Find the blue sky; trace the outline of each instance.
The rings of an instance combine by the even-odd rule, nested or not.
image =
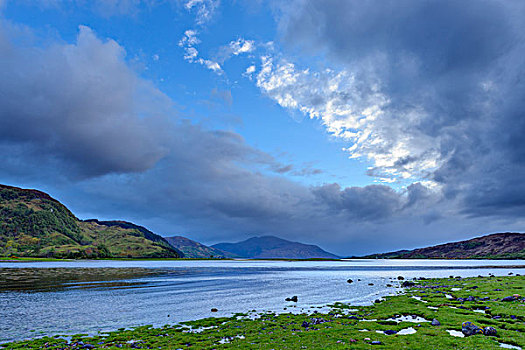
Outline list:
[[[519,2],[486,1],[476,4],[453,1],[289,1],[219,1],[215,0],[157,1],[121,0],[73,1],[45,0],[32,2],[4,0],[0,2],[0,52],[4,58],[1,73],[0,145],[7,158],[0,169],[0,180],[7,184],[42,189],[66,203],[80,218],[123,219],[139,223],[163,235],[183,235],[208,243],[239,240],[255,235],[270,234],[317,244],[343,255],[413,247],[492,232],[523,229],[520,175],[523,171],[523,81],[514,77],[523,75],[523,5]]]
[[[109,39],[116,41],[126,52],[126,59],[139,75],[152,82],[176,104],[180,114],[197,123],[201,123],[211,128],[233,130],[243,136],[250,145],[270,153],[283,161],[324,170],[319,175],[304,177],[300,180],[310,184],[338,181],[345,185],[365,185],[375,180],[365,175],[367,162],[348,161],[348,155],[340,150],[348,144],[327,134],[318,120],[311,120],[298,111],[283,109],[259,90],[253,80],[243,74],[249,66],[260,67],[264,48],[232,57],[221,65],[223,72],[218,74],[198,64],[193,64],[184,59],[184,49],[179,43],[186,30],[196,29],[200,42],[197,46],[201,56],[215,61],[221,48],[238,39],[254,40],[255,45],[263,45],[276,39],[276,20],[269,4],[255,4],[223,3],[203,24],[198,24],[198,8],[187,9],[184,3],[165,3],[154,5],[129,3],[122,12],[99,5],[87,6],[73,2],[43,2],[38,7],[30,3],[10,2],[4,10],[4,17],[17,23],[27,25],[42,41],[55,40],[70,43],[75,41],[81,24],[88,27],[102,40]]]

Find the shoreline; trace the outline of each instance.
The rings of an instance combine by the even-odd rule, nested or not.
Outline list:
[[[347,258],[333,259],[311,258],[302,259],[286,258],[222,258],[218,259],[214,258],[117,258],[83,259],[53,258],[25,257],[18,257],[14,258],[8,257],[0,257],[0,263],[3,262],[72,262],[76,261],[80,262],[89,261],[273,261],[306,262],[310,261],[315,262],[341,262],[373,260],[386,261],[415,261],[415,262],[424,260],[437,261],[517,261],[525,261],[524,259],[499,259],[467,258],[463,259],[443,258],[418,258],[402,259],[398,258],[384,259],[362,258]],[[501,266],[505,266],[513,268],[525,268],[525,264],[521,265],[482,265],[475,267],[496,268]]]
[[[159,348],[166,349],[191,347],[200,349],[231,348],[294,349],[303,347],[311,349],[325,348],[342,349],[348,348],[367,349],[376,345],[386,349],[414,348],[435,349],[466,348],[501,349],[500,344],[525,348],[525,304],[522,296],[512,301],[501,301],[506,297],[525,292],[525,276],[501,276],[494,277],[449,278],[400,281],[394,283],[408,285],[402,294],[380,298],[370,306],[354,306],[338,303],[329,306],[329,311],[321,313],[315,309],[310,313],[252,313],[240,314],[230,317],[208,318],[155,328],[146,326],[130,329],[122,329],[91,337],[75,335],[64,338],[48,337],[10,343],[0,344],[0,348],[13,349],[37,349],[46,347],[52,349],[76,349]],[[483,327],[490,326],[496,329],[497,337],[478,335],[467,337],[453,337],[449,331],[461,334],[461,324],[467,321]],[[435,327],[429,323],[436,318],[441,325]]]

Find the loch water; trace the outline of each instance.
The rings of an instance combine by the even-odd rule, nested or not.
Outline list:
[[[379,297],[400,292],[400,288],[387,287],[398,275],[405,278],[432,277],[505,275],[512,273],[524,273],[525,260],[355,260],[349,259],[340,261],[258,261],[250,260],[186,261],[182,260],[148,261],[101,261],[5,262],[0,262],[0,342],[4,342],[55,334],[93,333],[143,325],[157,326],[213,316],[230,316],[235,313],[248,311],[299,312],[340,301],[358,305],[369,304]],[[285,298],[298,295],[298,303],[286,302]],[[215,307],[219,312],[210,312]],[[346,283],[349,278],[354,283]]]

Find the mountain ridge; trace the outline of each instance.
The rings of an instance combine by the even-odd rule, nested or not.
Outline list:
[[[438,258],[451,259],[525,259],[525,233],[513,232],[506,232],[504,233],[495,233],[481,236],[466,240],[445,243],[427,247],[410,250],[402,250],[391,252],[365,255],[357,258],[379,258],[402,259],[434,259]]]
[[[337,255],[328,252],[315,245],[307,244],[285,240],[275,236],[262,236],[260,237],[252,237],[240,242],[234,243],[220,243],[212,245],[212,247],[231,253],[244,258],[251,258],[260,259],[271,258],[294,259],[308,259],[312,258],[333,259],[340,259]]]
[[[185,258],[217,258],[221,259],[233,257],[237,257],[235,255],[220,250],[203,244],[199,242],[195,241],[183,236],[172,236],[170,237],[164,237],[169,244],[173,247],[179,250],[183,253]]]

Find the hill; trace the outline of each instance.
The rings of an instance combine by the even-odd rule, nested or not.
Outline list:
[[[525,259],[525,234],[521,233],[508,233],[497,233],[462,241],[449,243],[423,248],[386,253],[364,256],[361,258],[382,258],[405,259],[421,259],[434,258],[457,259]]]
[[[298,259],[321,258],[336,259],[340,257],[322,250],[319,246],[313,245],[309,245],[297,242],[288,241],[274,236],[264,236],[262,237],[254,237],[238,243],[221,243],[213,245],[212,247],[234,254],[240,257],[249,258],[277,258]]]
[[[115,257],[174,258],[183,257],[182,253],[171,247],[164,238],[151,232],[144,228],[124,221],[117,221],[79,220],[61,203],[44,192],[8,186],[0,184],[0,256],[46,257],[67,258],[104,258]]]
[[[212,247],[207,246],[182,236],[173,236],[171,237],[165,237],[166,241],[173,247],[177,249],[183,253],[185,258],[223,258],[234,257],[228,253]]]

